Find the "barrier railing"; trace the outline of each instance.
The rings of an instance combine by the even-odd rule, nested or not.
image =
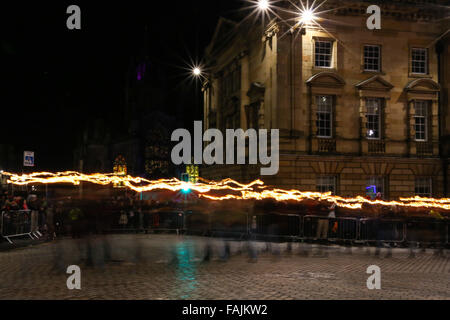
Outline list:
[[[358,219],[354,218],[333,218],[307,215],[303,219],[303,239],[325,239],[337,241],[337,240],[346,241],[356,241],[358,238]]]
[[[38,232],[37,227],[37,215],[32,215],[32,212],[28,210],[18,210],[14,211],[3,211],[1,215],[1,234],[8,242],[12,244],[11,238],[23,236],[28,236],[32,239],[34,239],[33,235]],[[37,237],[37,235],[34,236]]]
[[[446,241],[446,245],[449,245],[450,243],[450,222],[447,222],[447,226]]]
[[[400,243],[406,241],[406,229],[405,222],[400,220],[384,220],[369,218],[364,218],[359,220],[359,236],[358,240],[365,242],[373,242],[378,241],[396,243]]]
[[[302,233],[303,221],[301,216],[292,214],[283,214],[271,213],[273,214],[261,215],[255,215],[250,218],[249,232],[252,238],[298,238]]]
[[[448,244],[448,223],[437,221],[427,221],[413,220],[405,222],[406,228],[406,241],[409,243],[436,244]]]
[[[127,224],[121,225],[117,222],[114,222],[111,228],[107,229],[110,232],[132,232],[175,232],[179,234],[185,230],[185,213],[181,211],[175,211],[161,212],[154,212],[136,213],[131,219],[127,217]],[[113,221],[117,221],[119,220],[120,215],[116,214],[115,213]]]
[[[211,229],[211,215],[206,214],[202,213],[192,212],[190,213],[185,215],[185,222],[184,226],[187,231],[187,232],[197,234],[204,236],[210,233]]]
[[[212,236],[216,235],[220,237],[238,237],[241,239],[248,234],[248,213],[244,213],[240,212],[239,213],[227,212],[212,212],[209,219],[210,225],[210,231]]]

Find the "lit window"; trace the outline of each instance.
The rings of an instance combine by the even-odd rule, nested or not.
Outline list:
[[[125,159],[122,155],[118,155],[120,156],[116,157],[115,162],[114,160],[113,170],[116,175],[126,175],[127,173],[127,165]]]
[[[413,48],[411,52],[411,72],[415,74],[426,74],[428,73],[427,66],[428,54],[427,49],[421,48]]]
[[[381,53],[380,46],[374,45],[368,45],[364,46],[364,70],[366,71],[370,71],[379,72],[381,69]]]
[[[317,191],[323,193],[331,192],[334,195],[336,191],[336,177],[332,176],[319,176],[317,180]]]
[[[381,106],[382,104],[381,99],[373,98],[367,98],[366,101],[367,115],[366,113],[367,125],[367,139],[381,139]]]
[[[333,43],[330,41],[322,41],[318,40],[316,41],[315,42],[315,65],[316,67],[320,67],[331,68],[332,56],[332,50]]]
[[[324,138],[332,138],[332,101],[333,100],[331,96],[316,96],[317,110],[317,136]]]
[[[368,181],[368,189],[369,187],[372,192],[375,192],[375,197],[377,193],[380,193],[383,199],[384,199],[385,194],[384,181],[384,177],[374,176],[376,177],[370,177]]]
[[[432,179],[428,177],[424,177],[426,178],[416,178],[415,185],[415,193],[417,196],[424,197],[432,197]]]
[[[427,101],[416,101],[414,102],[415,112],[415,140],[418,141],[427,141],[427,131],[428,123],[427,119],[428,111],[428,105]]]
[[[120,155],[116,157],[116,158],[113,165],[113,170],[114,174],[119,176],[123,176],[127,175],[127,166],[125,158],[121,155]],[[117,182],[119,183],[114,183],[114,188],[124,188],[125,186],[123,182]]]

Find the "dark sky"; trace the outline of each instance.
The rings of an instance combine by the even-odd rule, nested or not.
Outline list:
[[[200,108],[192,112],[195,101],[194,94],[183,96],[181,85],[185,92],[196,92],[195,84],[185,81],[185,60],[202,58],[205,46],[209,43],[219,16],[232,16],[244,3],[239,0],[129,1],[39,1],[27,2],[3,1],[0,10],[0,101],[1,109],[0,144],[13,144],[19,149],[36,151],[36,163],[39,170],[60,170],[71,169],[74,144],[83,124],[84,119],[101,117],[107,114],[119,114],[124,106],[124,89],[127,69],[131,58],[139,53],[148,40],[151,61],[159,66],[167,76],[171,95],[186,104],[188,120],[201,119]],[[82,29],[75,31],[66,29],[66,8],[72,4],[80,5],[82,18]],[[187,115],[173,114],[185,120]],[[147,25],[148,31],[147,40],[144,31]]]

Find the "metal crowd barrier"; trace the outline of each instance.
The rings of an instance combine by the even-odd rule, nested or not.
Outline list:
[[[446,241],[446,245],[449,245],[450,243],[450,222],[447,222],[447,226]]]
[[[447,222],[447,226],[446,239],[446,245],[449,245],[450,243],[450,222]]]
[[[179,230],[184,228],[184,213],[180,211],[170,211],[166,212],[150,213],[151,228],[157,230]]]
[[[328,220],[327,239],[335,241],[339,240],[344,241],[356,241],[358,238],[358,227],[359,223],[357,218],[331,218],[327,217],[315,216],[308,215],[303,217],[303,233],[302,238],[309,240],[314,239],[318,239],[318,226],[319,220]]]
[[[37,219],[38,219],[37,214],[32,213],[30,210],[15,210],[13,211],[3,211],[1,215],[1,236],[7,240],[11,245],[12,243],[11,238],[23,236],[29,236],[31,239],[38,238],[38,235],[42,236],[37,229],[38,222]]]
[[[107,230],[110,232],[150,232],[175,232],[179,234],[185,230],[185,212],[175,210],[173,211],[166,211],[145,213],[141,213],[142,217],[137,212],[132,220],[129,219],[127,225],[121,226],[116,222],[114,222],[113,227]],[[118,221],[120,215],[116,214],[114,220],[112,221]]]
[[[437,221],[429,221],[411,220],[406,222],[406,241],[409,243],[413,243],[430,244],[434,245],[439,244],[448,244],[448,223],[441,222]]]
[[[231,211],[219,211],[211,213],[209,219],[210,229],[210,233],[212,236],[217,235],[220,237],[237,237],[242,238],[247,235],[248,231],[248,213],[244,213],[240,212],[235,213]]]
[[[187,232],[199,235],[205,236],[210,233],[211,229],[211,215],[203,213],[191,212],[189,214],[185,214],[185,224],[184,226],[187,231]]]
[[[249,231],[253,239],[254,238],[297,238],[301,235],[302,231],[303,221],[301,216],[292,214],[284,214],[270,213],[272,214],[260,215],[255,215],[251,217],[250,221]]]
[[[213,212],[209,213],[175,210],[146,213],[147,219],[143,230],[158,232],[170,231],[185,232],[202,236],[230,237],[237,238],[250,237],[254,239],[270,239],[276,241],[289,239],[306,240],[318,240],[318,230],[319,220],[327,220],[327,226],[326,239],[332,241],[358,242],[365,243],[381,242],[405,244],[409,242],[449,244],[449,238],[450,224],[447,220],[443,221],[429,221],[411,220],[368,218],[348,218],[344,217],[330,218],[322,216],[293,214],[271,213],[259,213],[253,214],[240,212],[226,211]],[[17,228],[10,232],[11,224],[5,223],[5,215],[2,213],[2,236],[6,237],[9,242],[10,237],[25,235],[33,236],[32,229]],[[21,225],[29,227],[24,221]],[[129,229],[120,229],[124,231]]]
[[[374,218],[364,218],[359,220],[359,241],[366,242],[375,242],[377,241],[393,243],[403,243],[406,239],[406,228],[405,221],[397,220],[382,220]]]

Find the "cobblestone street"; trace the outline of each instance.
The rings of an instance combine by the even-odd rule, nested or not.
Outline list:
[[[392,258],[385,257],[385,248],[380,257],[374,256],[375,248],[347,248],[332,245],[319,255],[317,246],[294,244],[290,254],[286,244],[272,245],[271,252],[266,250],[266,244],[262,242],[254,243],[259,253],[257,262],[249,260],[246,242],[229,241],[231,255],[228,260],[221,259],[225,251],[223,241],[198,237],[180,237],[169,235],[117,235],[106,238],[92,238],[91,241],[66,239],[0,253],[0,299],[161,299],[225,299],[265,300],[332,299],[450,299],[450,267],[448,250],[444,256],[435,256],[432,250],[417,253],[416,258],[409,258],[409,249],[394,249]],[[68,290],[66,285],[67,277],[65,270],[69,265],[79,265],[81,269],[81,290]],[[371,264],[381,267],[382,290],[368,290],[366,286],[368,275],[366,271]],[[211,258],[208,263],[203,260],[209,242],[211,249]],[[86,255],[90,251],[93,257],[93,266],[86,266]],[[110,250],[110,261],[104,265],[103,258]],[[305,249],[309,255],[299,255]]]

